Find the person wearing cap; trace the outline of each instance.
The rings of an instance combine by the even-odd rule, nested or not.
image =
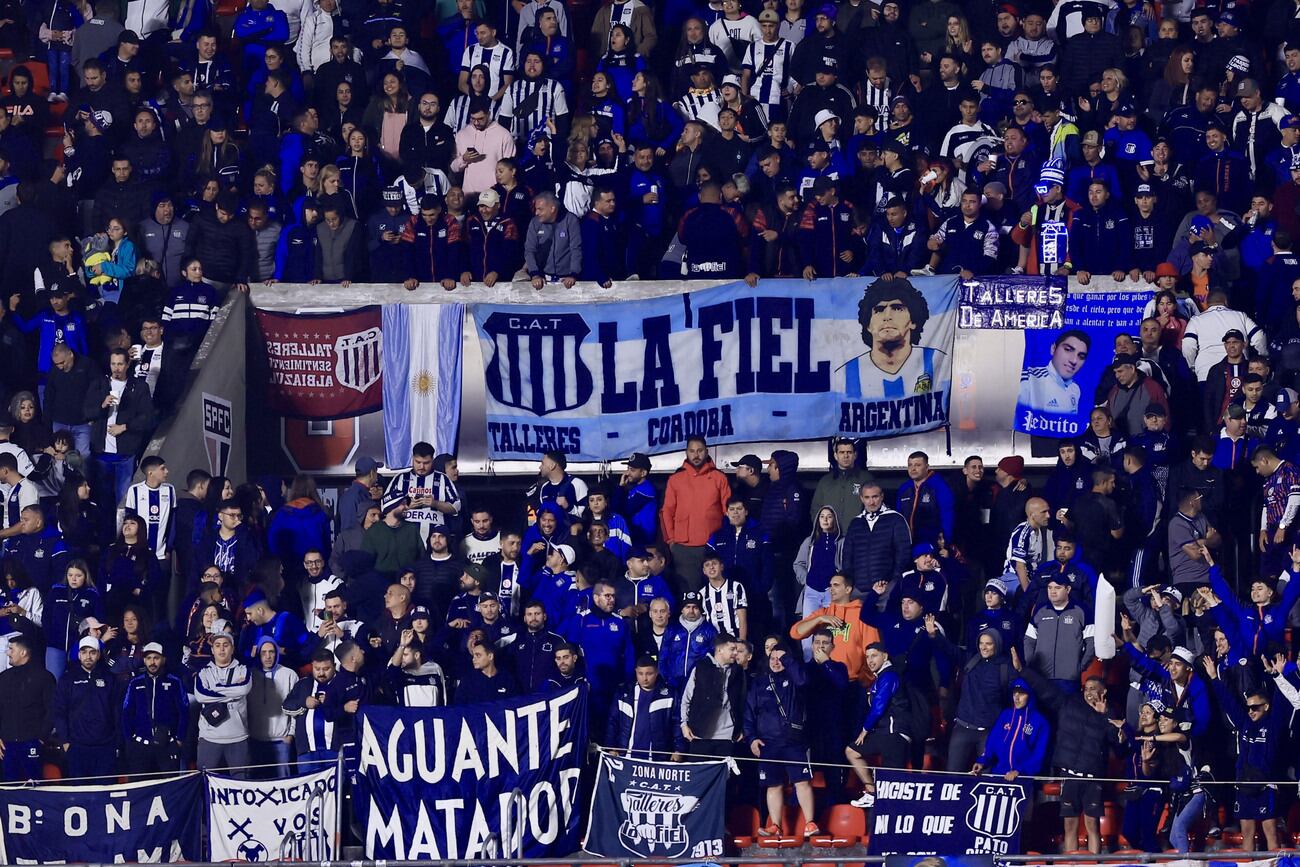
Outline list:
[[[816,179],[812,186],[810,199],[804,207],[799,222],[799,237],[800,257],[804,264],[802,276],[810,281],[819,277],[856,276],[864,264],[865,245],[859,232],[860,222],[853,204],[840,198],[838,188],[841,184],[828,174]]]
[[[714,640],[719,634],[717,627],[703,613],[703,595],[696,591],[688,591],[683,594],[679,614],[666,627],[659,646],[658,666],[665,683],[676,695],[680,695],[698,661],[713,652]]]
[[[1268,424],[1263,440],[1268,445],[1283,459],[1295,463],[1300,461],[1300,396],[1294,388],[1281,388],[1273,401],[1276,415]]]
[[[1284,187],[1292,181],[1291,168],[1300,156],[1300,117],[1288,110],[1278,123],[1280,142],[1266,155],[1264,171],[1271,171],[1273,176],[1270,187],[1276,190]],[[1300,45],[1296,45],[1296,61],[1300,64]],[[1287,73],[1287,77],[1295,76],[1297,73]],[[1280,86],[1274,92],[1281,94]],[[1264,181],[1270,180],[1265,176]]]
[[[751,688],[746,691],[743,730],[753,756],[758,759],[758,783],[765,793],[768,822],[758,833],[763,836],[779,835],[783,826],[784,812],[784,787],[788,783],[792,786],[801,811],[806,818],[800,834],[804,839],[819,833],[820,829],[812,819],[814,812],[808,729],[812,720],[809,716],[809,684],[801,654],[791,650],[779,639],[759,666]]]
[[[415,579],[413,598],[416,603],[429,606],[439,612],[449,611],[452,600],[465,572],[465,563],[452,551],[450,534],[446,528],[434,527],[429,532],[427,549],[428,553],[414,562],[413,570]],[[476,568],[476,575],[482,572]]]
[[[1101,404],[1110,410],[1117,435],[1127,438],[1138,435],[1145,430],[1145,416],[1148,409],[1158,408],[1163,416],[1169,413],[1168,398],[1164,389],[1158,381],[1139,368],[1139,357],[1132,354],[1121,354],[1116,356],[1111,365],[1115,383],[1105,394]]]
[[[1229,329],[1223,336],[1224,357],[1210,368],[1202,386],[1204,422],[1205,429],[1213,431],[1221,425],[1230,406],[1241,402],[1243,381],[1248,374],[1248,364],[1245,358],[1245,343],[1242,331],[1238,329]],[[1218,292],[1212,297],[1221,297]]]
[[[775,10],[767,9],[758,15],[760,38],[748,44],[741,65],[740,91],[754,99],[765,108],[768,121],[785,119],[785,100],[792,90],[793,80],[792,76],[795,45],[779,34],[780,17]]]
[[[657,530],[657,492],[648,477],[651,469],[651,460],[643,453],[635,453],[626,461],[627,467],[620,475],[614,505],[626,522],[633,544],[643,545],[653,540]]]
[[[1087,0],[1063,10],[1059,7],[1054,9],[1047,23],[1047,32],[1063,43],[1059,68],[1062,90],[1067,94],[1087,94],[1089,82],[1099,77],[1104,70],[1111,68],[1124,68],[1124,49],[1118,36],[1105,30],[1104,21],[1109,10],[1108,6],[1096,0]]]
[[[239,646],[242,658],[252,660],[256,657],[263,639],[271,638],[284,656],[285,664],[295,670],[308,661],[310,647],[315,643],[312,635],[308,633],[300,617],[288,610],[276,611],[267,597],[260,589],[254,589],[244,601],[244,612],[247,623],[240,637]]]
[[[949,596],[949,580],[943,571],[943,562],[938,548],[931,542],[922,541],[913,545],[911,554],[913,567],[903,572],[895,586],[889,592],[886,607],[891,610],[900,610],[903,598],[911,598],[918,600],[925,612],[938,613],[946,609]]]
[[[1183,355],[1206,389],[1209,405],[1225,404],[1235,394],[1229,376],[1239,381],[1246,373],[1245,353],[1248,345],[1260,353],[1267,353],[1267,344],[1264,332],[1248,314],[1229,308],[1227,293],[1215,290],[1208,294],[1205,308],[1188,322],[1182,344]],[[1232,351],[1230,366],[1220,364]],[[1217,412],[1222,413],[1222,406],[1218,406]],[[1210,391],[1214,392],[1213,398],[1208,397]],[[1207,426],[1211,429],[1216,425],[1212,423]]]
[[[384,189],[382,194],[383,208],[370,215],[366,224],[367,246],[369,251],[370,277],[374,282],[389,283],[403,283],[408,279],[414,279],[415,268],[412,254],[414,242],[414,226],[416,219],[407,211],[401,189],[391,186]]]
[[[67,776],[73,778],[102,777],[115,773],[119,728],[118,712],[121,702],[119,683],[102,661],[102,648],[98,638],[86,637],[79,641],[77,653],[78,665],[67,667],[56,685],[50,712],[55,742],[61,745],[67,760]]]
[[[835,62],[827,62],[828,58],[823,57],[815,72],[813,82],[799,91],[791,106],[788,125],[791,137],[800,143],[812,140],[824,119],[819,124],[817,117],[823,111],[829,111],[834,118],[846,118],[852,116],[855,104],[851,93],[841,80],[841,72],[848,70]]]
[[[758,520],[751,518],[745,501],[738,497],[732,497],[727,502],[726,523],[709,538],[708,549],[700,565],[714,555],[719,557],[729,579],[739,582],[746,590],[749,624],[749,634],[762,635],[771,621],[772,603],[771,596],[775,563],[769,535],[763,529]],[[683,573],[689,589],[700,589],[700,585]]]
[[[643,547],[628,549],[625,557],[626,569],[623,576],[623,580],[616,583],[618,594],[617,607],[621,616],[630,620],[636,628],[640,622],[639,618],[647,612],[650,603],[656,599],[668,599],[671,608],[675,597],[666,580],[660,575],[651,574],[649,555]]]
[[[190,697],[181,678],[166,670],[166,659],[162,645],[151,641],[142,648],[143,668],[128,681],[124,689],[120,721],[123,745],[122,770],[128,775],[177,772],[180,768],[180,747],[188,722]]]
[[[1229,690],[1212,659],[1202,658],[1203,668],[1212,685],[1219,707],[1235,732],[1236,748],[1234,800],[1232,814],[1240,823],[1245,848],[1255,848],[1256,832],[1262,824],[1267,850],[1276,850],[1279,845],[1276,796],[1277,784],[1262,782],[1278,779],[1277,768],[1281,761],[1295,704],[1293,700],[1294,688],[1278,690],[1287,703],[1273,707],[1269,689],[1262,686],[1252,688],[1243,696]],[[1276,683],[1284,681],[1281,655],[1267,662],[1266,669]]]
[[[217,620],[211,628],[208,636],[213,658],[197,675],[194,682],[194,697],[199,706],[198,767],[203,770],[230,769],[231,776],[246,777],[244,768],[251,764],[248,721],[248,696],[252,689],[252,676],[248,668],[235,658],[235,645],[230,624],[224,620]]]
[[[1149,282],[1155,282],[1158,270],[1173,246],[1174,229],[1167,215],[1167,209],[1159,203],[1155,187],[1150,183],[1137,183],[1133,193],[1133,207],[1130,212],[1130,224],[1133,242],[1133,257],[1128,279],[1135,281],[1140,278]]]
[[[985,583],[982,593],[982,597],[985,609],[967,618],[965,640],[968,647],[978,645],[979,634],[986,631],[992,631],[997,633],[1003,648],[1012,647],[1019,641],[1023,633],[1019,617],[1009,603],[1008,596],[1012,592],[1004,581],[1008,576],[1002,578],[992,578]]]
[[[1012,241],[1020,247],[1018,266],[1024,273],[1032,275],[1043,273],[1042,229],[1045,224],[1062,224],[1068,232],[1081,206],[1064,195],[1064,164],[1055,158],[1043,163],[1035,189],[1036,201],[1021,217],[1010,233]],[[1067,237],[1065,245],[1058,242],[1057,262],[1049,269],[1058,276],[1068,276],[1072,267],[1070,245]]]
[[[1069,694],[1078,692],[1080,675],[1095,657],[1091,611],[1082,603],[1074,600],[1069,579],[1056,571],[1046,575],[1046,600],[1032,611],[1027,621],[1024,638],[1024,664],[1049,679],[1057,691]]]
[[[1220,207],[1238,214],[1243,213],[1248,209],[1251,187],[1251,165],[1238,153],[1229,149],[1227,132],[1216,127],[1210,127],[1205,133],[1206,152],[1195,165],[1193,177],[1196,190],[1208,190],[1216,196]]]
[[[468,253],[467,269],[461,276],[461,285],[469,285],[470,281],[481,282],[490,288],[500,281],[510,281],[522,265],[523,253],[520,228],[511,217],[503,214],[500,195],[495,188],[480,192],[475,212],[466,219],[464,228]]]
[[[412,630],[403,630],[400,642],[393,652],[381,677],[379,691],[388,702],[397,706],[426,708],[441,707],[448,705],[449,683],[440,665],[434,659],[426,659],[424,649]]]

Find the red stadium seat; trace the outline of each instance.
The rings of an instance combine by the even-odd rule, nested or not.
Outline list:
[[[737,850],[743,850],[753,845],[759,828],[759,815],[757,809],[749,805],[733,805],[728,810],[726,827],[732,844]]]
[[[59,780],[63,779],[63,774],[61,768],[56,764],[47,762],[42,765],[42,775],[44,780]]]
[[[868,837],[865,812],[848,804],[839,804],[832,807],[827,816],[823,834],[815,835],[809,839],[812,845],[821,848],[849,848]]]

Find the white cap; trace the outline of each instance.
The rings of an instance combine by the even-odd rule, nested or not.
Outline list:
[[[78,650],[88,648],[98,650],[102,647],[98,639],[90,636],[87,636],[80,639],[78,646]]]
[[[208,633],[210,639],[214,641],[218,638],[227,638],[233,642],[233,634],[229,622],[223,619],[219,619],[214,621]]]
[[[1183,646],[1177,646],[1172,651],[1172,655],[1189,666],[1194,666],[1195,657],[1191,650]]]
[[[741,88],[741,82],[739,77],[734,74],[728,74],[723,77],[721,84],[724,85],[732,85],[739,89]]]
[[[819,127],[828,120],[838,120],[838,116],[832,111],[828,109],[821,109],[815,116],[815,127]]]
[[[153,653],[164,655],[164,651],[162,645],[157,642],[150,642],[143,647],[142,652],[142,656],[146,656]]]
[[[554,545],[553,550],[559,553],[564,557],[567,564],[571,565],[575,562],[576,556],[573,546],[565,544]]]
[[[500,201],[500,197],[496,190],[489,188],[479,193],[478,204],[489,207],[496,206]]]

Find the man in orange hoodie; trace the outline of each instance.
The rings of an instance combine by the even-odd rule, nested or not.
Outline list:
[[[710,537],[722,524],[727,502],[731,496],[731,489],[724,473],[717,469],[709,455],[706,440],[699,436],[688,438],[685,463],[668,480],[661,515],[663,538],[671,547],[677,573],[688,590],[698,590],[702,583],[702,564]]]
[[[828,629],[833,637],[832,659],[844,663],[850,679],[867,685],[875,678],[865,662],[865,650],[870,644],[881,640],[878,630],[861,619],[862,600],[852,599],[853,583],[845,574],[837,573],[830,578],[828,589],[830,604],[817,610],[791,627],[789,636],[801,641],[819,629]]]

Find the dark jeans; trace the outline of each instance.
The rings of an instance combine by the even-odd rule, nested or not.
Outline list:
[[[41,757],[39,740],[4,742],[3,770],[6,782],[20,782],[43,779],[43,763]]]
[[[126,742],[123,754],[123,770],[128,775],[136,775],[180,771],[180,746],[174,742],[167,744],[143,744],[132,739]]]
[[[951,731],[947,757],[946,770],[953,772],[968,772],[983,752],[988,732],[968,727],[958,722],[954,722]]]

